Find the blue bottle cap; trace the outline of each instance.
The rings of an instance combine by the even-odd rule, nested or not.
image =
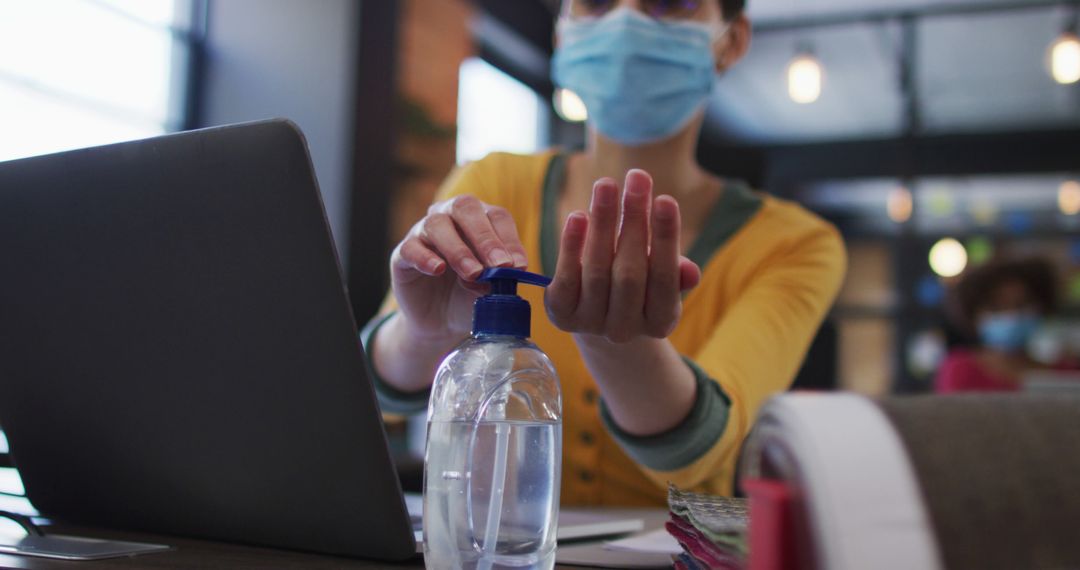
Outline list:
[[[517,295],[517,286],[519,282],[545,287],[551,283],[551,278],[517,269],[507,268],[490,268],[482,272],[477,281],[491,283],[491,292],[477,299],[474,305],[473,336],[486,335],[506,335],[527,339],[531,333],[531,309],[529,303]]]

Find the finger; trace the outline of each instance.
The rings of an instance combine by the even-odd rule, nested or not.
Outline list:
[[[563,231],[555,274],[552,282],[545,290],[545,305],[552,322],[564,330],[574,328],[573,316],[577,308],[581,289],[581,262],[588,230],[588,218],[584,212],[573,212],[568,217]]]
[[[644,171],[635,169],[628,172],[625,183],[618,232],[618,239],[615,258],[617,263],[624,250],[631,259],[638,260],[638,253],[647,253],[651,204],[652,178]]]
[[[498,206],[484,205],[485,212],[496,234],[512,258],[514,267],[523,269],[527,267],[528,262],[525,248],[521,242],[515,222],[507,209]]]
[[[491,283],[475,281],[468,281],[459,277],[458,280],[458,285],[471,293],[476,297],[478,297],[489,293],[491,289]],[[470,306],[468,311],[472,312],[472,307]]]
[[[615,234],[618,223],[618,189],[614,181],[609,178],[602,178],[594,184],[588,219],[589,221],[582,263],[582,277],[581,292],[576,313],[578,321],[586,324],[590,332],[598,332],[602,330],[608,306],[611,275],[611,266],[614,255]]]
[[[609,336],[635,335],[641,332],[644,316],[644,305],[648,271],[648,240],[652,182],[648,174],[640,170],[631,170],[627,176],[623,196],[617,248],[612,268],[612,284],[606,326]]]
[[[446,269],[446,263],[438,254],[423,244],[419,238],[413,237],[408,237],[398,246],[392,258],[392,263],[396,274],[405,278],[405,272],[415,273],[414,278],[421,275],[436,276],[443,274]]]
[[[688,291],[694,288],[700,283],[702,276],[702,271],[697,264],[685,257],[681,257],[679,266],[680,280],[680,290],[684,292]]]
[[[483,266],[475,256],[472,250],[463,240],[458,232],[458,228],[447,214],[433,214],[426,217],[422,223],[421,238],[425,244],[447,262],[459,276],[468,281],[474,280],[483,271]]]
[[[449,214],[468,243],[477,254],[477,258],[489,266],[509,266],[514,264],[513,260],[493,227],[481,201],[473,196],[463,195],[455,198],[449,202]]]
[[[646,288],[645,309],[646,330],[649,335],[659,338],[666,337],[677,322],[681,312],[680,281],[680,214],[677,202],[669,196],[660,196],[654,201],[651,218],[651,242],[649,252],[648,279]]]

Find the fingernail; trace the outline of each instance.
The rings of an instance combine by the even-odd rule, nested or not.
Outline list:
[[[563,229],[564,235],[575,235],[583,233],[586,216],[580,212],[572,212],[566,219]]]
[[[657,219],[664,221],[670,221],[675,219],[677,215],[677,203],[675,203],[673,199],[663,199],[657,198],[654,204],[654,209]],[[661,198],[665,198],[665,196],[661,196]]]
[[[496,248],[490,252],[490,258],[493,264],[497,266],[503,266],[512,264],[513,261],[509,254],[504,250],[500,248]]]
[[[514,264],[515,267],[527,267],[528,263],[527,259],[524,255],[519,253],[513,254]]]
[[[466,273],[466,276],[471,276],[480,272],[483,270],[483,266],[471,258],[467,258],[462,262],[462,266]]]
[[[631,185],[628,185],[627,192],[630,196],[637,198],[645,196],[650,193],[650,189],[647,185],[643,184],[635,184]]]
[[[428,270],[433,273],[437,272],[441,270],[443,266],[443,262],[440,260],[432,260],[428,262]]]
[[[611,206],[615,204],[617,191],[610,182],[602,181],[594,185],[593,198],[593,203],[597,206]]]

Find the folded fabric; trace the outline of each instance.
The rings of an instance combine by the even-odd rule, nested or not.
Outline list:
[[[665,524],[665,529],[677,540],[684,551],[675,561],[675,568],[700,568],[704,570],[740,570],[745,567],[747,548],[746,534],[749,522],[749,512],[747,500],[709,495],[680,490],[669,484],[668,500],[672,518]]]
[[[671,511],[687,518],[697,527],[707,534],[721,535],[734,532],[742,533],[747,530],[749,519],[749,506],[746,499],[711,495],[680,490],[673,485],[669,485],[668,501]]]
[[[711,570],[736,570],[744,567],[742,552],[727,550],[709,540],[700,530],[695,527],[686,519],[673,514],[670,521],[665,524],[665,528],[680,544],[688,554],[703,566]]]
[[[744,554],[747,550],[746,539],[749,521],[749,506],[746,499],[717,496],[680,490],[669,484],[668,502],[672,513],[686,519],[712,542],[723,544]]]
[[[693,557],[686,553],[682,553],[674,560],[674,568],[677,570],[708,570],[707,568],[703,568]]]

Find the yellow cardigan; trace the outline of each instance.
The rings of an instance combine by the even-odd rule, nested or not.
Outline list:
[[[699,401],[684,424],[658,436],[641,438],[622,433],[607,416],[595,383],[586,368],[570,335],[555,328],[545,316],[542,289],[523,286],[521,293],[533,307],[533,341],[550,356],[562,381],[564,426],[561,502],[567,505],[664,505],[668,481],[684,489],[720,494],[731,494],[737,454],[763,400],[789,387],[817,329],[835,297],[846,269],[846,255],[841,238],[832,226],[795,204],[749,190],[741,183],[729,183],[688,256],[703,267],[702,282],[684,298],[683,317],[669,339],[695,371],[699,381]],[[566,156],[549,152],[536,155],[494,154],[456,170],[443,185],[438,200],[466,193],[510,210],[529,258],[529,270],[552,276],[562,221],[554,219]],[[387,411],[421,411],[426,405],[426,394],[401,394],[376,380],[377,389]],[[373,336],[383,319],[375,319],[364,334]],[[395,308],[391,297],[381,313],[385,316]]]

